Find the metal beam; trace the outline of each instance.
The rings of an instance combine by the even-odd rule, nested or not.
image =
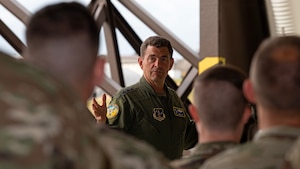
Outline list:
[[[113,16],[114,14],[115,22],[116,26],[122,34],[127,40],[136,52],[136,53],[140,55],[140,46],[142,43],[142,41],[136,33],[124,18],[117,9],[113,6],[112,5]]]
[[[0,3],[8,10],[12,13],[22,22],[27,26],[28,21],[31,15],[31,13],[24,7],[18,2],[15,0],[0,0]]]
[[[176,91],[178,96],[182,98],[183,97],[188,97],[184,95],[187,95],[191,92],[188,89],[191,87],[195,78],[196,76],[197,78],[198,73],[198,69],[194,67],[191,67],[191,69],[185,77]]]
[[[107,17],[107,22],[104,22],[103,26],[107,49],[108,55],[107,59],[110,65],[111,75],[112,79],[124,87],[125,86],[120,56],[117,40],[115,28],[114,20],[112,12],[112,6],[113,4],[109,1],[111,0],[107,0],[107,10],[108,8]]]
[[[100,31],[103,24],[106,20],[107,19],[106,15],[107,17],[107,11],[104,0],[97,0],[95,1],[91,1],[87,8],[88,8],[88,9],[94,17],[95,20],[98,26],[99,30]]]
[[[0,32],[1,34],[14,49],[21,55],[24,48],[26,47],[20,39],[5,25],[1,19],[0,20]]]
[[[200,32],[201,37],[200,40],[200,58],[201,60],[206,57],[211,56],[219,56],[219,27],[219,0],[208,0],[210,1],[205,0],[201,0],[200,3],[201,3],[200,8],[200,23],[201,27]]]
[[[116,92],[122,88],[120,85],[110,78],[105,75],[104,74],[103,80],[98,84],[96,85],[98,86],[103,90],[110,95],[114,95]]]

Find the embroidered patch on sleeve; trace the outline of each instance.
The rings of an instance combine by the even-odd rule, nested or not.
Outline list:
[[[179,108],[174,106],[173,109],[174,115],[178,117],[186,117],[185,113],[183,108]]]
[[[112,104],[108,106],[107,111],[106,117],[109,119],[111,119],[117,116],[119,112],[119,108],[117,104]]]

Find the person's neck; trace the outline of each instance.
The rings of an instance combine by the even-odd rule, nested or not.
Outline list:
[[[238,143],[240,140],[240,135],[242,135],[235,132],[222,131],[222,132],[204,130],[203,132],[203,129],[201,133],[200,131],[199,143],[203,143],[218,142],[230,141]]]
[[[240,139],[242,135],[243,130],[243,126],[241,125],[239,125],[235,131],[221,130],[214,130],[206,127],[200,124],[202,123],[198,122],[196,124],[197,132],[200,133],[199,136],[198,141],[201,145],[202,143],[219,142],[230,141],[238,143],[240,142]]]
[[[300,114],[300,113],[297,113],[289,111],[280,111],[273,109],[275,110],[270,109],[266,109],[258,106],[257,109],[257,113],[259,121],[258,122],[258,128],[261,129],[266,129],[279,126],[288,126],[293,127],[300,128],[300,116],[296,114]]]
[[[146,81],[148,82],[155,92],[155,93],[159,95],[163,95],[167,94],[164,92],[166,92],[164,86],[164,82],[159,83],[157,82],[151,81],[145,77]]]

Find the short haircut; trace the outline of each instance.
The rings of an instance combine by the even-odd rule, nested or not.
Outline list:
[[[285,36],[283,37],[278,37],[266,39],[260,46],[254,56],[254,58],[250,68],[250,78],[253,84],[254,90],[256,96],[257,102],[264,106],[272,109],[296,111],[299,115],[300,105],[299,103],[300,99],[300,37],[296,36]]]
[[[207,70],[202,73],[195,79],[194,84],[194,104],[196,107],[201,121],[207,128],[218,131],[231,131],[235,130],[238,125],[241,122],[245,108],[248,103],[243,94],[242,86],[245,79],[246,79],[247,75],[239,69],[233,66],[227,65],[217,65]]]
[[[149,37],[141,44],[140,51],[140,56],[143,57],[148,46],[153,46],[157,48],[163,47],[167,47],[169,51],[171,59],[173,54],[173,49],[171,44],[170,41],[163,37],[159,36],[151,36]]]
[[[99,30],[94,19],[85,6],[75,2],[69,3],[60,3],[44,7],[35,13],[30,19],[26,32],[26,37],[28,48],[24,58],[43,68],[55,75],[63,79],[66,78],[70,78],[70,80],[81,80],[86,76],[87,72],[90,73],[96,60],[99,46]],[[68,76],[64,75],[68,72]]]

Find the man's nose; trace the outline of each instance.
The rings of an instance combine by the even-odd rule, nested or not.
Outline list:
[[[157,68],[161,63],[160,59],[156,59],[154,63]]]

